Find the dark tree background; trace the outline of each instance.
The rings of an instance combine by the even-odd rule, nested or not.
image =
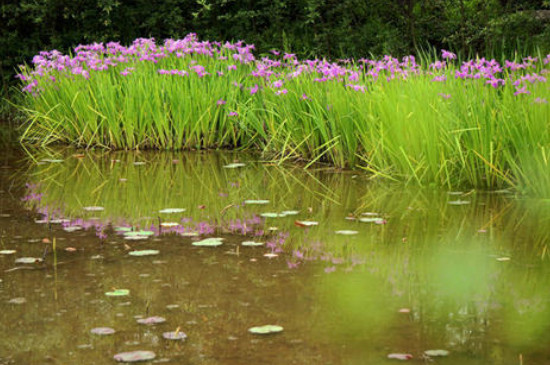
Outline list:
[[[40,50],[55,49],[65,52],[80,43],[115,40],[127,43],[138,37],[154,37],[160,40],[169,37],[181,37],[190,32],[196,32],[202,40],[242,40],[255,44],[258,52],[265,52],[273,48],[292,51],[302,57],[316,57],[341,58],[388,54],[399,56],[425,50],[447,48],[466,56],[480,54],[502,58],[537,51],[546,52],[550,51],[550,0],[222,0],[0,0],[0,72],[4,88],[12,82],[16,65],[26,61]]]

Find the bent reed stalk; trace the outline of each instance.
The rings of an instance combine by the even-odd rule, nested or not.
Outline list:
[[[22,66],[19,76],[23,84],[24,101],[20,108],[29,117],[22,136],[22,142],[42,145],[64,143],[88,148],[97,146],[116,149],[148,149],[257,148],[280,159],[293,158],[329,162],[338,167],[360,167],[381,177],[449,187],[468,186],[493,189],[511,186],[538,196],[550,196],[550,175],[547,158],[550,154],[550,108],[548,104],[550,93],[546,77],[549,72],[550,56],[500,62],[479,58],[459,63],[453,53],[443,50],[441,60],[422,60],[419,64],[412,55],[399,60],[390,56],[377,60],[368,59],[329,61],[320,59],[299,61],[294,55],[273,50],[271,57],[256,58],[252,52],[255,46],[242,43],[198,41],[193,33],[180,40],[167,39],[161,46],[152,39],[137,39],[128,48],[114,42],[77,46],[72,55],[62,55],[59,51],[43,52],[33,58],[33,66]]]

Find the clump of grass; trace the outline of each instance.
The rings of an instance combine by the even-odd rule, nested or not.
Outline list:
[[[539,174],[544,182],[550,179],[538,173],[546,164],[544,156],[530,161],[529,156],[550,148],[549,123],[550,119],[549,90],[546,81],[550,58],[526,58],[519,62],[507,61],[503,64],[482,58],[459,63],[451,52],[443,51],[441,60],[424,60],[418,64],[412,55],[399,60],[386,55],[382,60],[342,60],[337,63],[317,59],[300,61],[293,55],[274,52],[272,57],[255,58],[252,46],[239,43],[200,42],[191,34],[181,40],[167,40],[160,46],[151,39],[139,39],[127,48],[117,43],[83,45],[76,47],[73,55],[63,55],[56,51],[44,52],[34,58],[32,67],[24,66],[19,76],[24,84],[22,109],[29,117],[21,140],[35,144],[67,143],[83,147],[101,147],[119,149],[147,149],[257,148],[280,159],[299,158],[312,162],[327,161],[339,167],[361,167],[379,176],[419,183],[453,187],[464,185],[486,188],[513,186],[538,194],[542,190],[536,186]],[[544,194],[550,194],[550,183],[545,183]]]

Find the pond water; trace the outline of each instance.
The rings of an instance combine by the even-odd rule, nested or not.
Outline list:
[[[392,354],[412,354],[411,363],[464,364],[550,364],[550,268],[548,256],[550,202],[521,198],[508,191],[485,192],[475,191],[453,192],[405,187],[371,180],[367,175],[321,167],[307,170],[261,161],[260,157],[243,153],[83,152],[68,149],[25,153],[12,149],[1,151],[0,170],[0,317],[0,364],[110,364],[117,353],[139,350],[154,351],[156,363],[199,364],[389,364],[401,361],[387,357]],[[281,325],[283,332],[260,335],[248,332],[252,326]],[[165,331],[187,334],[186,340],[175,341],[162,338]],[[138,319],[161,316],[166,322],[155,324],[139,324]],[[105,336],[90,332],[97,327],[110,327],[116,332]],[[427,356],[426,350],[448,350],[444,357]],[[26,257],[38,262],[20,263],[15,260]]]

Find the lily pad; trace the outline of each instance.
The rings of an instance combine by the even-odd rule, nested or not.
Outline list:
[[[117,354],[113,357],[116,361],[121,362],[131,363],[136,362],[147,361],[155,359],[156,355],[154,352],[150,351],[139,350],[137,351],[125,352]]]
[[[302,221],[296,220],[295,223],[296,226],[301,227],[306,227],[317,226],[319,223],[315,221]]]
[[[286,211],[282,211],[281,214],[283,214],[285,216],[291,215],[295,215],[299,214],[299,211],[295,210],[284,210]]]
[[[222,245],[222,242],[223,238],[208,238],[203,240],[195,242],[192,243],[193,246],[202,246],[213,247]]]
[[[188,337],[187,336],[185,333],[178,331],[174,331],[172,332],[165,332],[162,334],[163,338],[167,339],[168,340],[184,340]]]
[[[17,298],[13,298],[8,301],[9,304],[23,304],[27,302],[26,298],[22,297],[15,297]]]
[[[428,350],[424,351],[424,354],[431,357],[442,357],[447,356],[449,355],[449,351],[440,349],[437,349],[433,350]]]
[[[132,228],[130,227],[119,226],[114,228],[114,230],[117,232],[131,232],[132,230]]]
[[[129,252],[129,255],[132,256],[145,256],[158,255],[160,251],[156,250],[148,249],[150,250],[137,250]]]
[[[271,201],[267,200],[246,200],[243,202],[247,205],[264,205],[269,203]]]
[[[145,240],[149,238],[149,236],[144,236],[137,235],[133,236],[125,236],[124,239],[129,240]]]
[[[335,231],[336,234],[343,235],[355,235],[359,233],[358,231],[350,230],[338,230],[340,231]]]
[[[457,200],[453,201],[448,201],[448,204],[451,205],[466,205],[471,204],[471,202],[466,200]]]
[[[246,164],[242,163],[233,163],[223,166],[225,168],[237,168],[246,166]]]
[[[29,257],[20,257],[15,260],[15,263],[30,264],[39,263],[43,262],[43,259],[41,258]]]
[[[127,237],[136,236],[151,236],[155,234],[155,232],[151,231],[144,230],[140,230],[138,231],[132,231],[124,232],[123,235]]]
[[[115,333],[116,332],[113,328],[107,327],[96,327],[98,328],[94,328],[90,331],[92,334],[103,335],[110,335]]]
[[[98,206],[87,206],[82,208],[84,209],[82,210],[93,212],[104,211],[105,209],[104,207]]]
[[[243,246],[255,247],[264,245],[264,243],[262,242],[249,241],[245,241],[240,244]]]
[[[166,320],[164,317],[156,316],[151,316],[153,317],[142,318],[137,320],[138,323],[147,325],[151,325],[158,324],[166,322]]]
[[[180,224],[176,222],[163,222],[159,225],[162,227],[167,228],[179,226]]]
[[[264,218],[275,218],[287,216],[281,213],[267,212],[264,213],[261,213],[260,216]]]
[[[16,250],[0,250],[0,255],[9,255],[13,254],[17,252]]]
[[[283,327],[278,325],[266,325],[262,326],[252,327],[248,329],[249,332],[255,334],[267,334],[278,333],[283,331]]]
[[[363,217],[358,219],[360,220],[358,221],[365,223],[377,223],[379,224],[383,222],[384,221],[382,218],[374,217]]]
[[[105,295],[110,296],[125,296],[129,295],[130,291],[127,289],[117,289],[109,292],[105,292]]]
[[[83,229],[83,227],[78,225],[76,225],[72,226],[64,227],[63,230],[67,232],[73,232],[78,231]]]
[[[405,360],[409,360],[413,358],[413,355],[409,354],[401,353],[393,353],[387,355],[388,359]]]
[[[166,208],[161,210],[158,212],[162,214],[166,214],[181,213],[186,211],[186,209],[184,208]]]

